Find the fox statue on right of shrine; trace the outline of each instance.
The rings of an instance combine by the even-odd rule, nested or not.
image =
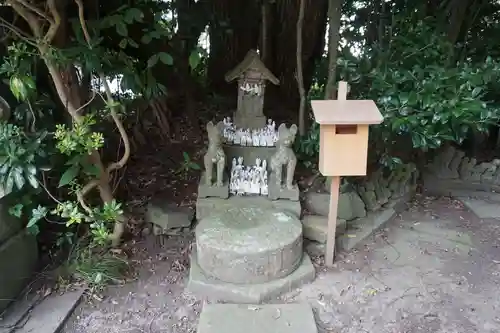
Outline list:
[[[284,185],[290,190],[294,188],[293,180],[297,159],[292,147],[298,130],[295,124],[288,128],[285,124],[281,124],[278,129],[278,140],[276,143],[276,153],[271,157],[270,164],[271,169],[274,175],[277,186],[281,187]],[[283,184],[282,177],[283,166],[287,167],[285,184]]]

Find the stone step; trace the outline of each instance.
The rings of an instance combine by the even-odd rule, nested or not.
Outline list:
[[[318,333],[311,307],[306,304],[283,304],[261,305],[223,304],[206,304],[203,309],[200,318],[197,333],[232,333],[236,332],[255,333]]]

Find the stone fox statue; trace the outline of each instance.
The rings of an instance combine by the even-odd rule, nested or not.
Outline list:
[[[207,129],[208,137],[209,141],[208,150],[204,157],[205,175],[205,180],[207,185],[212,186],[213,164],[216,164],[217,170],[216,186],[223,186],[223,173],[226,161],[226,157],[222,147],[221,135],[223,126],[224,126],[222,122],[219,122],[215,127],[211,121],[207,125]]]
[[[285,165],[287,169],[286,176],[286,182],[285,184],[288,189],[293,189],[293,180],[295,168],[297,163],[297,159],[292,148],[297,131],[297,126],[293,125],[288,129],[285,124],[281,124],[278,129],[279,138],[276,144],[277,149],[270,162],[271,169],[275,177],[276,185],[282,187],[282,170]]]

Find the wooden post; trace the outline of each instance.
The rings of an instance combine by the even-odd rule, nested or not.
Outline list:
[[[325,259],[325,265],[329,267],[333,266],[334,261],[335,249],[335,243],[337,220],[338,207],[340,184],[340,176],[333,176],[332,179],[330,191],[330,199],[328,221],[327,237]],[[337,100],[346,100],[348,87],[346,81],[340,81],[337,94]]]

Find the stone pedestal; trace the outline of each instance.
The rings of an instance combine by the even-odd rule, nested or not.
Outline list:
[[[188,288],[193,292],[228,302],[257,303],[291,290],[303,283],[309,282],[315,278],[315,270],[308,256],[303,254],[302,226],[297,217],[291,214],[275,210],[249,206],[226,208],[225,211],[210,215],[200,221],[196,229],[196,249],[192,254]]]
[[[268,195],[269,199],[273,200],[284,199],[294,201],[299,201],[299,189],[296,183],[292,189],[289,189],[284,185],[286,177],[282,179],[282,185],[277,185],[276,182],[275,176],[271,173],[268,185]]]
[[[284,277],[294,271],[300,263],[302,258],[302,225],[298,219],[285,213],[257,208],[231,208],[226,212],[208,217],[200,221],[196,229],[197,260],[199,265],[207,274],[226,282],[239,284],[248,283],[261,283]]]
[[[228,178],[226,174],[224,174],[223,180],[223,186],[218,186],[215,184],[216,180],[216,176],[212,176],[212,185],[207,185],[205,178],[205,172],[203,172],[199,182],[198,191],[198,198],[202,198],[215,197],[225,199],[229,198],[229,182]]]

